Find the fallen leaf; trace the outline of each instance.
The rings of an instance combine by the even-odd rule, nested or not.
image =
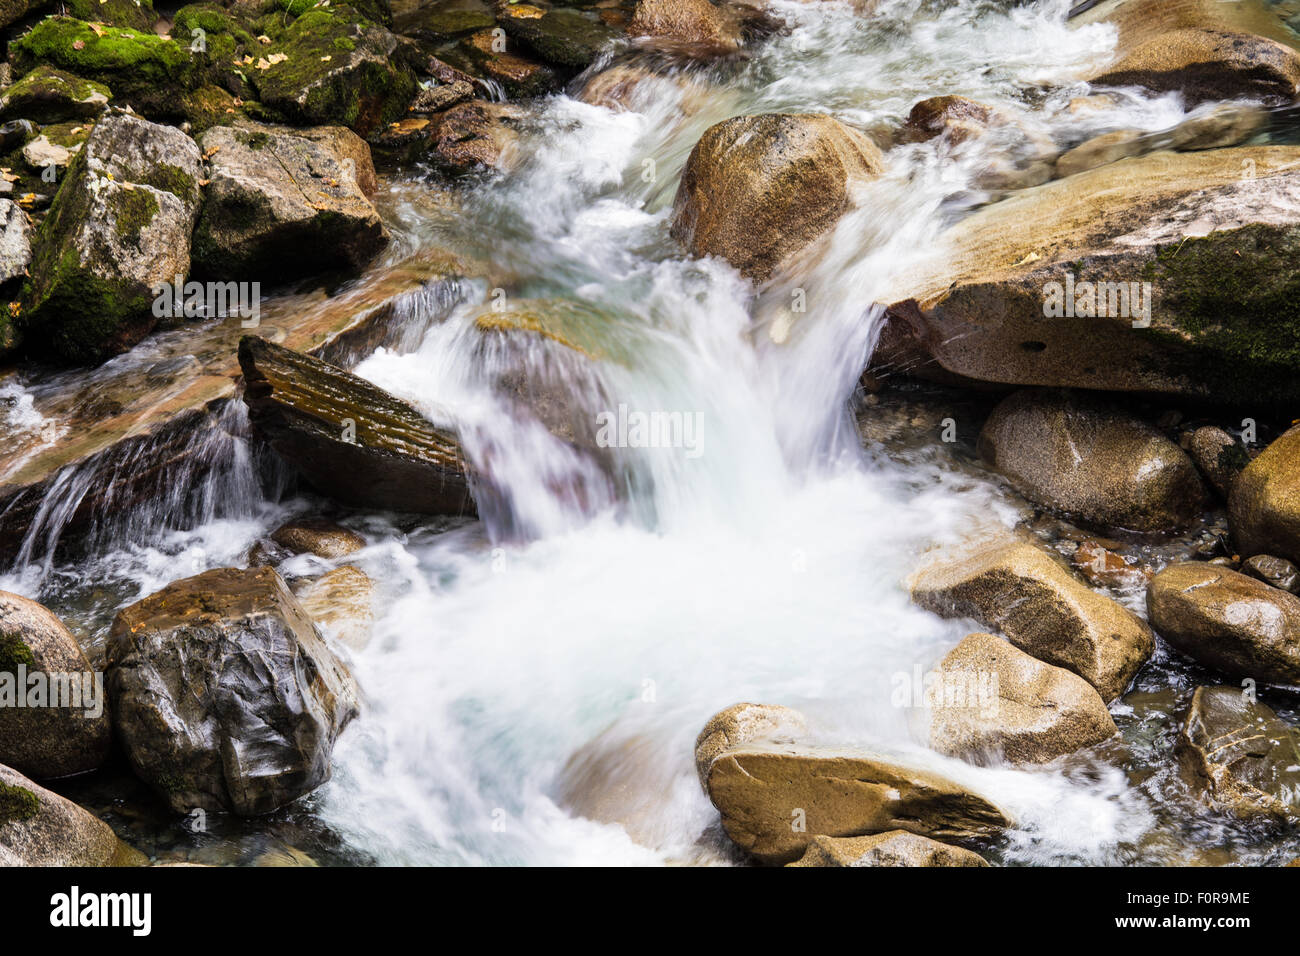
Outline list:
[[[1031,252],[1018,262],[1014,263],[1013,265],[1018,266],[1028,264],[1037,261],[1042,257],[1039,254]]]
[[[84,49],[85,45],[85,41],[81,40],[75,40],[72,46],[76,50],[80,50]]]

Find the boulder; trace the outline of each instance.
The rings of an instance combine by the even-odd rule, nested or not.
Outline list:
[[[839,838],[824,836],[815,837],[801,858],[785,865],[793,867],[986,867],[988,862],[972,851],[946,844],[902,830],[894,830],[872,836]]]
[[[876,755],[753,742],[723,752],[710,763],[706,786],[711,801],[721,814],[724,831],[737,845],[764,863],[788,863],[800,857],[816,836],[858,836],[900,829],[945,840],[964,840],[992,836],[1013,823],[1006,813],[986,798],[938,774],[888,761]]]
[[[525,4],[515,4],[505,8],[499,23],[510,38],[516,41],[529,53],[548,63],[572,70],[582,70],[591,65],[619,34],[596,17],[578,10],[562,8],[543,11]]]
[[[17,75],[23,75],[43,64],[109,87],[116,105],[128,105],[148,117],[158,119],[183,119],[185,97],[202,84],[203,61],[189,51],[188,39],[184,45],[169,37],[157,35],[151,31],[117,27],[109,29],[71,17],[55,16],[40,21],[28,32],[14,40],[10,47]]]
[[[1293,427],[1274,441],[1242,470],[1232,487],[1229,499],[1230,526],[1239,550],[1244,557],[1267,552],[1300,563],[1300,427]]]
[[[1096,136],[1060,155],[1055,161],[1055,172],[1058,177],[1066,177],[1148,151],[1144,146],[1146,133],[1140,130],[1116,130]]]
[[[270,540],[293,554],[311,554],[329,560],[340,558],[359,551],[366,546],[365,538],[327,519],[315,518],[302,518],[284,524],[271,533]]]
[[[504,48],[495,30],[481,30],[461,40],[455,48],[465,66],[484,78],[496,82],[509,97],[524,98],[543,95],[558,89],[561,84],[560,76],[549,66],[516,52],[518,46]]]
[[[352,506],[429,514],[472,514],[473,505],[461,450],[454,436],[425,419],[408,405],[361,378],[319,360],[288,350],[256,337],[246,337],[240,341],[239,357],[245,380],[245,399],[254,431],[321,493]]]
[[[179,814],[202,808],[250,816],[271,812],[307,794],[329,779],[335,738],[359,710],[355,682],[315,631],[311,620],[273,569],[216,569],[178,582],[118,612],[108,640],[108,679],[117,734],[135,772]]]
[[[21,327],[27,340],[49,354],[70,362],[95,362],[129,348],[150,332],[159,320],[154,314],[155,289],[189,273],[190,239],[199,208],[201,169],[198,146],[181,131],[120,112],[100,119],[70,166],[48,214],[37,233],[29,279],[22,295]]]
[[[1198,519],[1207,504],[1207,494],[1194,465],[1183,450],[1155,428],[1107,403],[1043,390],[1024,390],[1009,396],[992,411],[979,436],[978,446],[981,457],[1030,500],[1093,526],[1150,532],[1178,530]]]
[[[304,610],[321,631],[354,651],[364,650],[373,636],[374,614],[374,582],[362,571],[354,566],[346,565],[295,586],[295,595]]]
[[[982,132],[993,120],[996,114],[992,107],[966,97],[954,95],[947,95],[928,98],[917,103],[912,107],[902,129],[902,140],[909,142],[925,141],[947,134],[950,143],[957,145]]]
[[[422,88],[408,108],[408,112],[420,116],[425,116],[439,113],[474,97],[476,89],[472,83],[461,80]]]
[[[25,211],[15,203],[7,199],[0,199],[0,285],[26,275],[32,257],[30,221]],[[3,325],[9,321],[6,314],[0,321],[0,340],[3,340]]]
[[[630,36],[666,41],[671,45],[695,48],[704,53],[731,53],[741,46],[739,22],[708,0],[638,0],[627,30]]]
[[[364,137],[403,117],[417,87],[414,71],[406,63],[397,38],[384,27],[368,21],[347,5],[317,6],[302,14],[271,44],[264,47],[258,59],[268,66],[252,71],[261,104],[289,123],[311,125],[344,125]]]
[[[988,634],[970,634],[942,660],[938,674],[943,697],[932,704],[930,742],[936,751],[975,763],[1043,763],[1111,738],[1119,731],[1096,690],[1080,677],[1064,669],[1041,662],[1002,639]],[[992,683],[992,695],[974,692]]]
[[[460,8],[450,8],[445,3],[435,3],[404,11],[396,16],[393,28],[396,33],[435,43],[441,43],[483,30],[496,28],[496,21],[492,14],[484,9]]]
[[[211,165],[210,181],[193,240],[195,269],[223,281],[264,275],[269,261],[278,280],[338,269],[358,270],[386,247],[390,236],[360,184],[376,177],[367,146],[357,135],[342,127],[300,133],[286,128],[251,124],[213,127],[200,136],[199,143]],[[344,138],[354,140],[350,148],[335,145]]]
[[[792,738],[806,732],[806,721],[803,715],[794,709],[778,705],[740,703],[720,711],[710,719],[697,737],[694,753],[696,771],[702,786],[707,787],[708,772],[713,760],[726,751],[757,739],[767,738],[783,743],[788,735]]]
[[[1300,54],[1290,46],[1257,35],[1198,29],[1173,29],[1159,34],[1137,45],[1119,60],[1089,81],[1094,86],[1138,86],[1155,93],[1179,92],[1188,104],[1250,97],[1274,105],[1289,104],[1295,98],[1300,77]]]
[[[880,367],[899,366],[954,382],[1057,386],[1179,395],[1281,409],[1300,401],[1300,338],[1291,309],[1300,271],[1300,147],[1272,146],[1176,153],[1162,151],[1120,161],[1030,189],[983,208],[941,233],[930,256],[897,274],[881,297],[889,307],[889,324],[873,362]]]
[[[1300,735],[1268,708],[1237,687],[1197,687],[1175,745],[1180,771],[1190,787],[1213,807],[1253,819],[1271,819],[1293,822],[1297,817],[1296,799],[1300,791],[1300,766],[1295,755],[1300,751]]]
[[[146,865],[146,858],[120,841],[109,826],[76,804],[36,784],[11,768],[0,764],[0,867],[112,867]]]
[[[1156,632],[1181,651],[1231,677],[1253,678],[1261,682],[1292,685],[1300,683],[1300,598],[1241,573],[1205,562],[1192,562],[1168,566],[1150,581],[1147,598],[1149,620]]]
[[[1201,473],[1220,496],[1227,500],[1237,477],[1250,461],[1245,448],[1224,429],[1214,426],[1204,426],[1194,430],[1186,439],[1186,450]]]
[[[475,100],[456,105],[433,117],[429,127],[427,158],[438,170],[453,175],[461,175],[504,166],[514,135],[505,122],[511,115],[503,105]]]
[[[718,256],[725,259],[746,276],[757,281],[766,280],[780,265],[831,230],[842,214],[850,208],[853,182],[876,177],[883,168],[883,158],[873,143],[862,134],[825,115],[764,114],[737,117],[710,127],[693,149],[686,164],[676,197],[672,233],[695,256]]]
[[[1054,557],[1026,539],[1012,538],[986,542],[958,558],[946,555],[921,567],[908,582],[914,602],[946,617],[970,617],[1002,632],[1015,646],[1042,661],[1076,673],[1095,688],[1106,703],[1122,694],[1155,647],[1150,630],[1130,611],[1075,579]]]
[[[0,121],[21,118],[32,120],[43,125],[72,120],[83,120],[96,118],[107,107],[112,93],[106,85],[84,79],[42,63],[0,94]]]
[[[111,725],[101,675],[95,672],[72,634],[54,614],[40,604],[15,594],[0,591],[0,763],[37,779],[57,778],[94,770],[102,764],[109,753]]]
[[[1243,562],[1241,566],[1242,573],[1256,578],[1276,588],[1295,594],[1300,592],[1300,571],[1293,562],[1267,555],[1256,555]]]

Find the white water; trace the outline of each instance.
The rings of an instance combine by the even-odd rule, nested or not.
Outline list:
[[[823,111],[864,129],[898,124],[919,98],[955,92],[998,105],[1061,146],[1113,128],[1167,129],[1185,115],[1177,98],[1123,97],[1115,107],[1080,117],[1067,104],[1088,89],[1076,79],[1106,58],[1115,40],[1112,28],[1067,29],[1062,0],[1004,10],[994,3],[890,4],[870,19],[835,3],[778,3],[773,7],[793,25],[735,68],[644,81],[623,113],[556,96],[539,112],[512,174],[467,196],[458,220],[438,225],[510,277],[509,299],[555,296],[580,301],[600,318],[595,344],[611,358],[592,364],[549,344],[521,355],[482,335],[465,307],[406,353],[376,353],[357,371],[439,418],[455,418],[474,462],[489,466],[500,494],[484,504],[484,523],[452,531],[403,533],[379,517],[356,523],[372,543],[359,560],[380,587],[375,640],[351,662],[367,697],[364,714],[338,742],[334,779],[312,799],[317,814],[359,858],[389,863],[646,863],[723,860],[727,853],[692,767],[693,738],[714,711],[743,700],[794,705],[809,715],[817,740],[905,754],[988,793],[1021,821],[1003,854],[1011,861],[1112,860],[1153,825],[1148,797],[1103,763],[1081,778],[1062,769],[987,770],[940,758],[914,743],[916,713],[891,705],[896,675],[930,667],[971,628],[914,609],[900,583],[923,552],[1016,520],[1000,492],[928,455],[902,463],[860,447],[848,409],[855,381],[874,345],[877,316],[868,306],[892,275],[920,257],[943,254],[935,239],[944,221],[985,197],[970,185],[982,167],[979,154],[942,155],[936,143],[897,148],[818,258],[759,294],[723,263],[686,260],[667,236],[669,209],[688,151],[709,125],[739,113]],[[699,457],[678,449],[618,449],[619,482],[507,407],[490,386],[498,372],[518,361],[562,379],[589,416],[618,407],[700,415]],[[191,568],[237,563],[249,544],[295,505],[291,502],[109,554],[98,571],[145,595]],[[628,828],[572,814],[563,793],[601,787],[620,798]],[[391,198],[404,244],[420,243],[427,209],[402,185]],[[790,314],[794,289],[805,290],[808,313]],[[0,585],[34,591],[30,575]]]

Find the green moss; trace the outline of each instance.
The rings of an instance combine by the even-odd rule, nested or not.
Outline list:
[[[0,782],[0,828],[11,822],[21,822],[36,816],[40,809],[40,801],[33,792],[25,788]]]
[[[159,205],[156,196],[148,189],[137,188],[129,190],[121,190],[113,194],[109,200],[110,212],[119,237],[124,241],[138,246],[142,232],[153,222],[159,211]]]
[[[1206,384],[1210,395],[1233,403],[1254,397],[1285,401],[1285,395],[1300,396],[1300,229],[1257,224],[1238,229],[1216,232],[1202,238],[1191,238],[1162,247],[1143,273],[1145,279],[1154,283],[1161,296],[1156,326],[1138,331],[1183,354],[1183,372]]]
[[[32,669],[35,665],[35,659],[31,650],[18,634],[0,632],[0,672],[9,673],[16,673],[18,666],[22,665]]]
[[[64,9],[71,16],[81,20],[106,24],[116,27],[125,27],[146,31],[151,30],[158,18],[151,3],[144,0],[79,0],[63,0]]]

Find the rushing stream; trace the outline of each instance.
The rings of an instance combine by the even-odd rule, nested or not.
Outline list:
[[[512,173],[441,202],[425,180],[389,182],[380,203],[397,240],[380,270],[425,247],[442,246],[490,263],[502,292],[483,281],[450,317],[412,316],[424,336],[404,350],[379,350],[355,370],[437,419],[455,417],[472,461],[491,465],[495,491],[477,522],[346,518],[371,544],[355,561],[377,582],[375,637],[351,662],[365,696],[363,714],[338,741],[333,780],[297,809],[267,821],[226,821],[206,835],[148,822],[103,780],[82,795],[143,848],[175,854],[222,845],[231,861],[265,847],[264,832],[328,862],[503,864],[733,862],[691,763],[694,737],[713,712],[742,700],[793,705],[810,716],[817,740],[901,753],[981,790],[1016,814],[1020,827],[986,855],[1001,862],[1264,862],[1287,853],[1238,825],[1195,815],[1169,768],[1168,714],[1196,674],[1161,648],[1134,692],[1112,708],[1128,746],[1028,770],[978,768],[930,753],[916,733],[917,714],[891,698],[900,678],[930,667],[973,627],[916,609],[901,583],[925,551],[1018,522],[1024,506],[971,462],[967,445],[891,447],[859,440],[855,390],[879,328],[874,302],[900,268],[943,251],[935,243],[941,226],[995,196],[979,189],[980,155],[941,156],[938,141],[898,147],[818,261],[759,295],[724,262],[687,260],[667,232],[681,167],[705,128],[735,114],[824,111],[867,132],[899,124],[919,98],[960,93],[1017,114],[1034,133],[1068,146],[1113,128],[1167,129],[1186,117],[1179,97],[1122,96],[1113,107],[1079,113],[1068,104],[1088,89],[1076,79],[1111,54],[1113,27],[1067,28],[1065,0],[1025,4],[889,0],[869,19],[840,3],[774,3],[788,27],[741,59],[643,80],[622,112],[557,95],[529,114]],[[239,435],[212,452],[224,456],[205,521],[189,530],[153,534],[137,520],[130,536],[72,565],[34,557],[0,584],[42,600],[94,638],[98,655],[114,608],[195,570],[241,563],[251,543],[287,516],[321,507],[307,498],[278,501]],[[562,377],[588,416],[625,409],[676,413],[695,428],[676,448],[612,448],[614,478],[512,408],[493,383],[518,361]],[[575,302],[574,336],[597,361],[544,341],[523,357],[484,335],[474,315],[501,294],[508,301],[563,298]],[[282,573],[319,572],[327,563],[299,556]],[[19,394],[12,414],[40,427]]]

